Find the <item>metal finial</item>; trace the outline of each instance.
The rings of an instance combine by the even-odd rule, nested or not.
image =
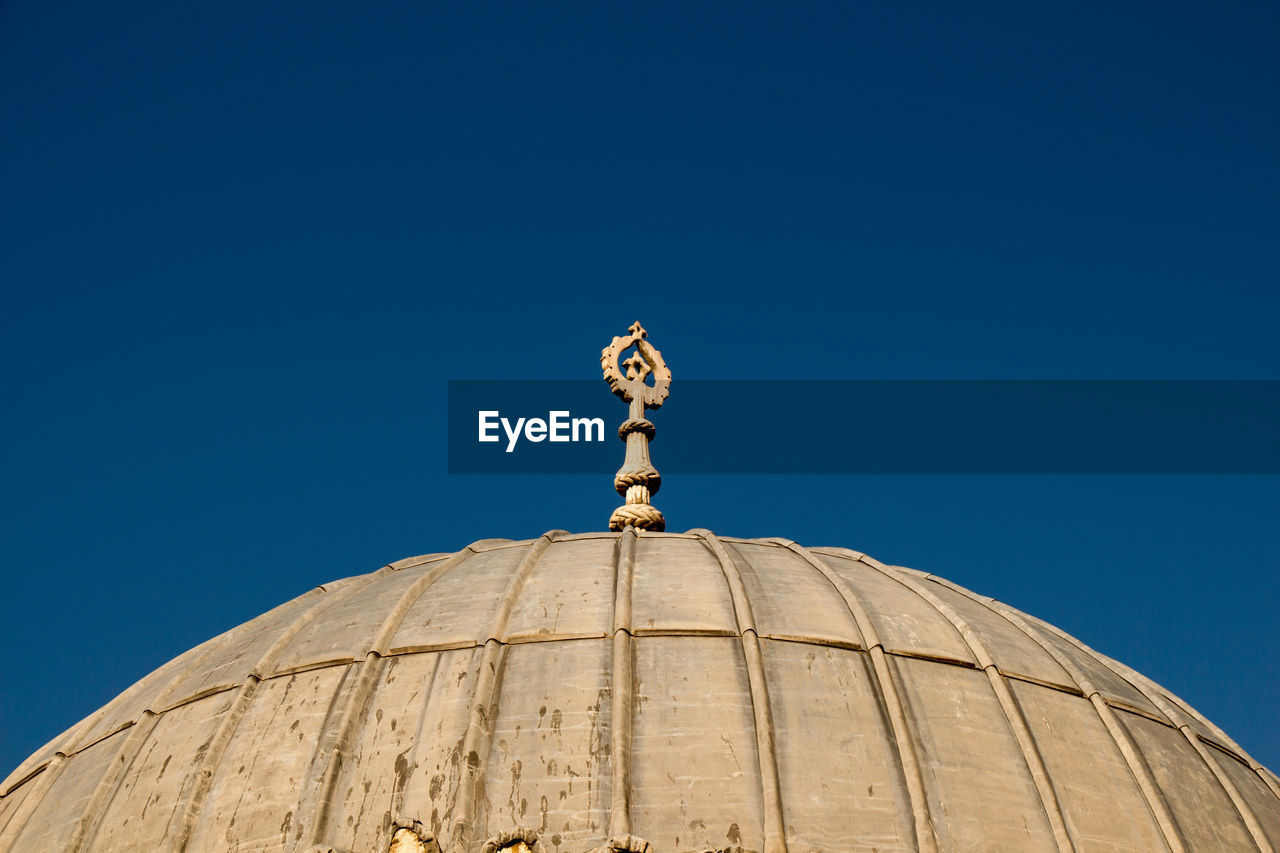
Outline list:
[[[662,478],[650,460],[648,446],[656,431],[654,424],[645,418],[645,409],[659,409],[668,395],[672,375],[658,350],[648,342],[646,330],[637,322],[630,327],[628,336],[615,337],[602,352],[601,362],[605,379],[613,393],[629,403],[629,418],[618,428],[619,437],[626,442],[625,461],[615,476],[615,488],[625,499],[625,504],[615,510],[610,519],[610,529],[617,531],[629,526],[645,530],[664,531],[665,523],[662,513],[650,504],[651,496],[659,490]],[[621,356],[633,346],[635,353],[621,362]],[[646,381],[650,376],[653,380],[652,386]]]

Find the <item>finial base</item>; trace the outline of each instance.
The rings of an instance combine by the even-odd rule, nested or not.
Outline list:
[[[665,532],[665,520],[661,512],[650,504],[625,504],[616,509],[611,516],[609,526],[611,531],[620,531],[629,526],[648,531],[657,532]]]

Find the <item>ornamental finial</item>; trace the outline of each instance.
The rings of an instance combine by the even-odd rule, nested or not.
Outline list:
[[[626,442],[625,461],[615,476],[614,487],[625,499],[624,505],[615,510],[610,519],[610,529],[617,531],[629,526],[644,530],[661,531],[665,529],[664,516],[649,502],[660,487],[661,477],[650,461],[648,444],[657,430],[645,416],[645,409],[659,409],[668,395],[672,375],[658,350],[649,343],[645,329],[637,321],[629,329],[629,335],[613,338],[611,344],[602,351],[601,363],[605,379],[613,393],[629,403],[629,418],[618,428],[619,437]],[[623,361],[622,356],[633,347],[635,352]]]

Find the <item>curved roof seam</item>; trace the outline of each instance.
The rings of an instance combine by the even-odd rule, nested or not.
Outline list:
[[[1003,669],[997,664],[997,669],[1004,678],[1019,681],[1080,698],[1091,699],[1096,695],[1110,708],[1144,718],[1171,729],[1179,728],[1167,720],[1113,698],[1108,698],[1095,689],[1087,695],[1077,687],[1057,684]],[[361,663],[368,655],[378,655],[371,649],[359,657],[327,660],[274,671],[269,675],[259,678],[263,682],[320,669],[347,666]],[[872,651],[860,645],[822,638],[811,638],[766,633],[757,635],[764,641],[802,644],[865,653]],[[427,654],[481,648],[485,642],[465,641],[420,648],[392,649],[380,657],[386,659],[417,654]],[[230,683],[201,691],[150,712],[160,716],[198,701],[241,688],[242,683]],[[903,650],[883,650],[890,657],[912,659],[973,670],[980,669],[974,663]],[[578,635],[547,635],[510,642],[494,640],[503,645],[567,642],[609,639],[607,634]],[[64,754],[70,758],[136,725],[136,720],[127,720],[118,726]],[[640,634],[639,638],[720,636],[726,638],[740,638],[742,634],[726,633],[709,634],[694,630],[660,629],[662,633]],[[1199,739],[1252,770],[1258,770],[1247,759],[1227,746],[1201,733],[1195,733]],[[47,761],[39,764],[0,794],[2,800],[40,773],[48,765]]]
[[[86,744],[85,741],[112,709],[117,701],[113,700],[100,708],[88,717],[65,731],[46,746],[57,743],[54,753],[73,754],[132,724],[132,720],[103,736],[98,737]],[[183,652],[171,662],[175,669],[183,669],[178,665],[190,658],[195,662],[201,662],[210,654],[209,645],[236,633],[241,629],[248,630],[249,623],[243,623],[205,642]],[[117,699],[131,690],[140,686],[153,672],[126,689]],[[314,588],[302,594],[299,598],[317,595],[319,588]],[[48,758],[37,764],[41,767],[46,766],[53,757],[51,753]],[[34,772],[24,774],[23,780],[34,777]],[[176,678],[166,683],[166,689],[171,688]],[[6,788],[6,792],[19,786],[15,784]],[[13,773],[23,770],[21,764]]]
[[[701,536],[704,546],[711,550],[719,565],[733,602],[737,626],[741,635],[741,648],[748,676],[748,684],[756,739],[757,757],[761,773],[761,794],[763,803],[764,853],[787,853],[781,788],[774,737],[774,728],[767,681],[753,615],[740,568],[729,548],[717,540],[709,531]]]
[[[26,820],[42,800],[48,788],[52,786],[69,756],[64,756],[64,760],[55,767],[49,767],[53,772],[46,774],[42,789],[28,794],[28,800],[35,799],[23,820],[19,822],[16,815],[9,821],[0,837],[0,846],[5,846],[17,840],[25,826]],[[218,645],[217,640],[229,641],[231,637],[248,632],[248,622],[229,630],[210,641],[200,645],[179,656],[178,661],[191,657],[188,665],[201,663],[212,655],[214,647]],[[106,716],[113,703],[108,703],[91,718],[92,722],[86,724],[79,736],[71,741],[77,746],[89,736],[99,721]],[[174,666],[179,671],[166,684],[156,700],[167,698],[167,694],[172,691],[185,672],[185,667]],[[300,598],[315,597],[324,600],[327,595],[322,588],[318,587],[303,594]],[[87,810],[80,817],[81,822],[100,819],[95,815],[89,814]],[[131,724],[135,724],[144,719],[150,708],[145,708]],[[98,739],[76,751],[82,751],[104,739]],[[377,573],[370,573],[364,583],[370,583]],[[129,744],[131,739],[127,737],[121,745],[122,750]],[[101,806],[103,811],[111,804],[108,798]],[[128,727],[122,727],[109,735],[117,734]],[[119,773],[119,762],[114,762],[113,767]],[[140,749],[145,741],[145,737],[135,748]],[[133,758],[132,754],[124,763],[130,763]],[[94,802],[92,798],[87,807],[93,806]],[[308,610],[312,610],[319,606],[319,602]],[[24,801],[23,808],[28,805]]]
[[[1263,767],[1246,751],[1220,729],[1182,701],[1126,665],[1099,653],[1076,638],[1056,627],[1034,617],[1029,617],[1065,641],[1091,656],[1105,667],[1115,671],[1143,695],[1155,704],[1154,695],[1160,695],[1162,701],[1175,703],[1200,722],[1213,734],[1244,758],[1246,762],[1271,790],[1276,796],[1280,798],[1280,787],[1268,779]],[[1178,727],[1171,719],[1170,724]]]
[[[1102,693],[1096,689],[1074,662],[1044,641],[1029,624],[1022,620],[1020,612],[991,598],[977,594],[949,581],[930,575],[929,579],[987,607],[1012,625],[1052,657],[1077,684],[1089,700],[1122,756],[1166,843],[1174,853],[1182,853],[1185,849],[1178,829],[1163,795],[1145,764],[1133,739],[1115,716],[1115,711]]]
[[[883,702],[893,744],[913,815],[913,829],[917,846],[926,853],[936,853],[939,845],[924,789],[923,772],[912,736],[904,705],[883,646],[868,612],[849,584],[829,566],[796,542],[786,540],[785,547],[800,557],[838,592],[854,620],[871,655],[877,696]]]
[[[473,700],[467,710],[467,724],[464,730],[461,753],[464,757],[455,803],[455,814],[449,837],[456,849],[468,849],[477,807],[475,789],[485,774],[485,765],[491,745],[491,722],[488,718],[488,710],[498,702],[502,684],[502,671],[506,663],[506,645],[489,639],[484,646]],[[550,546],[557,531],[549,531],[532,544],[513,574],[501,598],[489,634],[500,636],[506,634],[506,626],[518,598],[539,560]],[[422,820],[422,816],[409,814],[408,791],[404,793],[398,809],[400,825],[412,825],[412,821]],[[474,754],[479,759],[473,764],[469,757]]]
[[[78,853],[83,847],[87,839],[92,838],[105,813],[106,805],[111,802],[136,758],[141,747],[151,735],[160,718],[158,714],[145,710],[141,718],[124,739],[112,763],[112,768],[99,782],[83,810],[71,839],[65,849],[69,853]]]
[[[860,561],[908,589],[932,608],[957,631],[962,641],[974,654],[986,674],[1009,727],[1018,745],[1059,849],[1065,851],[1074,851],[1075,847],[1068,831],[1060,802],[1051,784],[1041,755],[1029,726],[1008,685],[1000,675],[997,667],[985,644],[964,618],[952,608],[928,590],[890,570],[873,558],[864,555]]]
[[[323,612],[350,598],[392,570],[387,566],[349,583],[306,610],[290,624],[259,658],[248,674],[219,724],[199,765],[192,790],[173,818],[175,826],[173,849],[182,851],[187,846],[208,795],[215,772],[264,678],[263,673],[268,672],[294,639]],[[103,812],[111,807],[107,802]]]
[[[13,842],[19,838],[36,809],[41,803],[69,760],[68,756],[60,752],[53,756],[42,773],[35,777],[37,787],[27,794],[0,834],[0,847],[6,850],[11,849]]]
[[[385,648],[413,605],[441,578],[456,569],[476,552],[469,546],[442,560],[418,563],[431,566],[406,589],[384,618],[372,640],[371,647],[359,663],[355,684],[347,698],[327,759],[322,758],[324,743],[318,740],[308,765],[307,780],[318,779],[312,786],[304,784],[299,791],[298,813],[302,814],[301,804],[307,800],[309,786],[317,798],[317,806],[308,832],[311,843],[320,845],[341,769],[350,750],[350,742],[356,725],[367,711],[384,670]],[[340,690],[335,694],[334,703],[339,702]],[[323,765],[316,774],[315,770],[323,759]]]
[[[387,659],[417,654],[427,654],[480,648],[492,638],[487,638],[485,642],[465,641],[418,648],[392,649],[382,656],[370,648],[361,657],[333,659],[277,670],[259,680],[264,682],[325,668],[349,666],[363,662],[370,655]],[[761,640],[832,648],[862,653],[871,651],[861,645],[822,638],[812,638],[766,633],[757,635]],[[1077,687],[1058,684],[1000,668],[997,663],[997,668],[1003,677],[1073,696],[1088,699],[1100,694],[1096,690],[1087,695]],[[241,684],[237,682],[206,689],[150,712],[162,715],[195,702],[240,688]],[[980,668],[973,663],[904,650],[883,650],[890,657],[913,659],[976,671]],[[493,640],[503,645],[569,642],[610,639],[608,634],[575,635],[569,634],[540,636],[535,639],[522,638],[514,642]],[[741,638],[739,633],[705,633],[694,630],[662,629],[662,633],[642,634],[638,638],[681,637],[706,637]],[[1102,696],[1103,701],[1113,708],[1139,716],[1170,728],[1178,728],[1167,720],[1117,700]],[[70,758],[135,725],[137,721],[127,720],[118,726],[67,753]],[[1247,767],[1252,767],[1247,760],[1227,746],[1197,732],[1202,740]],[[43,762],[0,795],[1,799],[44,767]]]
[[[631,781],[631,752],[633,744],[634,682],[634,651],[631,634],[636,534],[635,527],[627,527],[617,539],[613,549],[614,591],[612,606],[613,630],[609,680],[611,694],[610,717],[610,774],[609,837],[619,839],[630,836],[632,827],[630,787]]]
[[[532,547],[517,566],[516,571],[509,584],[517,582],[522,567],[531,560],[536,563],[537,559],[548,546],[556,531],[548,531],[538,538],[516,543],[504,542],[500,540],[483,540],[473,549],[477,554],[505,548],[515,544],[521,544]],[[406,818],[406,803],[410,799],[415,777],[410,776],[399,790],[394,793],[390,808],[394,820],[405,826],[415,826],[416,817]],[[437,655],[433,667],[433,674],[417,720],[417,727],[420,731],[430,703],[430,692],[435,683],[435,675],[439,669],[443,655]],[[461,729],[465,732],[472,713],[478,709],[474,702],[460,711]],[[416,600],[420,600],[439,578],[435,578],[429,583],[424,585]],[[384,645],[389,645],[396,629],[387,629]],[[472,648],[489,648],[491,644],[487,642],[474,644]],[[488,541],[500,542],[495,548],[481,547]],[[418,744],[415,740],[412,750],[416,763],[418,753]],[[399,624],[407,617],[409,608],[407,606]],[[448,567],[448,571],[454,571],[460,562]],[[317,833],[325,828],[318,825]],[[395,657],[388,652],[387,657]]]
[[[1212,744],[1221,750],[1227,752],[1250,768],[1279,799],[1280,797],[1280,783],[1274,781],[1274,774],[1258,762],[1222,730],[1181,699],[1148,679],[1131,668],[1100,653],[1094,652],[1095,656],[1110,663],[1113,668],[1120,668],[1129,674],[1131,683],[1141,682],[1150,690],[1159,693],[1163,700],[1200,723],[1213,737],[1209,737],[1202,733],[1196,733],[1204,742]]]

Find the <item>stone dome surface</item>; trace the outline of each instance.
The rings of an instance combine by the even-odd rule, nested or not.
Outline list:
[[[386,851],[402,827],[449,853],[499,849],[512,840],[543,853],[586,853],[591,850],[740,851],[1242,851],[1280,848],[1280,783],[1217,728],[1167,691],[1039,620],[938,578],[840,548],[803,548],[789,541],[627,531],[620,533],[550,533],[531,541],[484,540],[459,552],[418,557],[319,587],[201,645],[155,671],[31,757],[0,786],[0,851]]]

